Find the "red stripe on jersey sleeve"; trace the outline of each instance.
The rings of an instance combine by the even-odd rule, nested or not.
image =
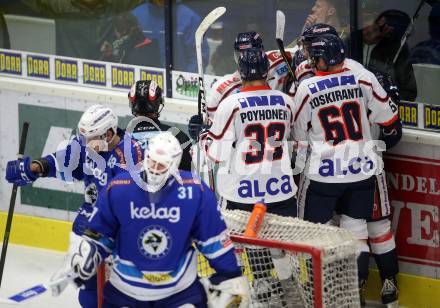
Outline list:
[[[388,102],[389,98],[389,97],[387,94],[385,97],[381,97],[374,91],[373,86],[372,84],[368,82],[363,80],[359,80],[359,83],[362,84],[366,85],[372,88],[373,96],[378,100],[381,102],[385,103]]]
[[[282,58],[281,58],[279,59],[270,65],[269,69],[267,70],[269,70],[276,66],[285,60]]]
[[[295,115],[294,121],[296,121],[299,115],[302,110],[302,109],[307,101],[309,97],[309,94],[307,94],[304,98],[296,114]]]
[[[392,124],[396,121],[398,120],[398,116],[396,113],[391,119],[387,121],[382,123],[377,123],[381,126],[388,126]]]
[[[207,107],[207,111],[211,112],[215,112],[220,104],[225,98],[229,96],[232,91],[240,87],[242,85],[240,84],[236,84],[228,90],[227,91],[222,97],[219,102],[219,104],[215,107]]]
[[[229,96],[232,91],[240,87],[241,85],[242,84],[237,84],[232,87],[224,94],[219,103],[220,105],[220,102],[224,100],[225,98]]]
[[[223,138],[224,135],[232,121],[235,115],[235,113],[239,110],[238,106],[237,108],[234,108],[233,111],[229,117],[221,133],[217,135],[213,133],[210,131],[209,130],[208,135],[214,139],[218,140]]]

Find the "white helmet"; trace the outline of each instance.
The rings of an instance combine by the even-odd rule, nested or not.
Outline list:
[[[149,192],[156,192],[162,188],[170,176],[173,176],[179,179],[178,169],[182,156],[182,149],[180,143],[171,132],[162,132],[148,140],[148,145],[145,151],[145,158],[143,163],[146,176],[146,187]]]
[[[114,139],[106,141],[105,137],[108,130],[112,129],[114,134],[113,138],[117,134],[118,118],[112,109],[98,104],[90,107],[84,112],[79,121],[78,126],[78,132],[80,139],[85,139],[83,143],[93,147],[98,146],[100,151],[106,151],[109,143]],[[92,146],[90,143],[90,141],[96,141]]]

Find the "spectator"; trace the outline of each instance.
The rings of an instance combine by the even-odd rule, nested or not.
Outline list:
[[[144,1],[142,0],[126,0],[122,1],[110,0],[22,0],[23,4],[42,17],[54,18],[56,26],[56,55],[75,57],[89,59],[99,59],[101,55],[100,48],[103,42],[113,36],[113,29],[112,18],[118,14],[129,11]]]
[[[435,4],[432,8],[428,19],[429,23],[429,31],[430,39],[425,41],[421,42],[414,47],[411,53],[410,61],[413,65],[413,63],[420,63],[440,65],[440,4]]]
[[[307,17],[305,22],[304,27],[319,23],[329,24],[339,30],[342,28],[347,26],[349,22],[348,15],[347,16],[348,11],[344,6],[348,6],[348,2],[345,0],[316,0],[314,5],[311,10],[311,13]]]
[[[397,10],[388,10],[383,12],[377,17],[373,23],[363,28],[362,33],[364,46],[363,55],[364,59],[363,63],[366,68],[375,73],[389,73],[392,77],[400,91],[401,98],[404,100],[414,100],[417,95],[416,83],[413,70],[409,60],[409,49],[406,43],[403,47],[397,59],[396,63],[393,64],[393,60],[400,46],[402,38],[410,22],[410,17],[404,12]]]
[[[100,50],[102,54],[100,60],[129,64],[153,66],[157,63],[157,59],[160,57],[158,43],[145,37],[140,29],[136,19],[131,13],[124,13],[117,16],[113,19],[114,39],[112,43],[105,41],[101,46]]]
[[[350,44],[349,39],[349,10],[345,9],[348,5],[348,0],[316,0],[312,8],[310,13],[307,17],[301,32],[302,33],[306,27],[316,24],[327,24],[334,27],[345,44],[347,53],[349,53]]]
[[[192,10],[180,1],[176,1],[174,20],[175,26],[172,30],[174,35],[173,40],[174,50],[173,57],[174,69],[191,72],[197,72],[197,65],[195,47],[195,32],[201,22],[201,18]],[[135,8],[132,13],[137,19],[141,29],[146,37],[157,41],[160,49],[160,61],[156,61],[161,67],[165,66],[165,44],[164,0],[152,0]],[[206,66],[208,62],[207,58],[209,54],[208,46],[205,40],[203,54],[203,62]]]

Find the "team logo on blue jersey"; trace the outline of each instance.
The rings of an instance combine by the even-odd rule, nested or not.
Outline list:
[[[161,226],[157,225],[153,225],[144,228],[139,235],[138,240],[138,246],[141,253],[146,257],[150,259],[158,259],[162,258],[168,254],[170,250],[172,245],[172,241],[171,236],[168,230]]]

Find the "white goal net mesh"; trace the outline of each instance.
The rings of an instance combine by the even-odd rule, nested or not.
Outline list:
[[[252,307],[360,307],[357,272],[358,241],[349,231],[331,226],[312,223],[297,219],[278,216],[271,214],[266,214],[257,240],[248,238],[235,238],[234,235],[242,235],[246,228],[251,212],[223,210],[222,212],[236,248],[236,254],[243,272],[248,278],[252,293]],[[199,258],[199,275],[204,276],[212,274],[206,261]],[[320,257],[316,259],[312,257],[313,251],[320,253]],[[261,239],[268,240],[262,243]]]

